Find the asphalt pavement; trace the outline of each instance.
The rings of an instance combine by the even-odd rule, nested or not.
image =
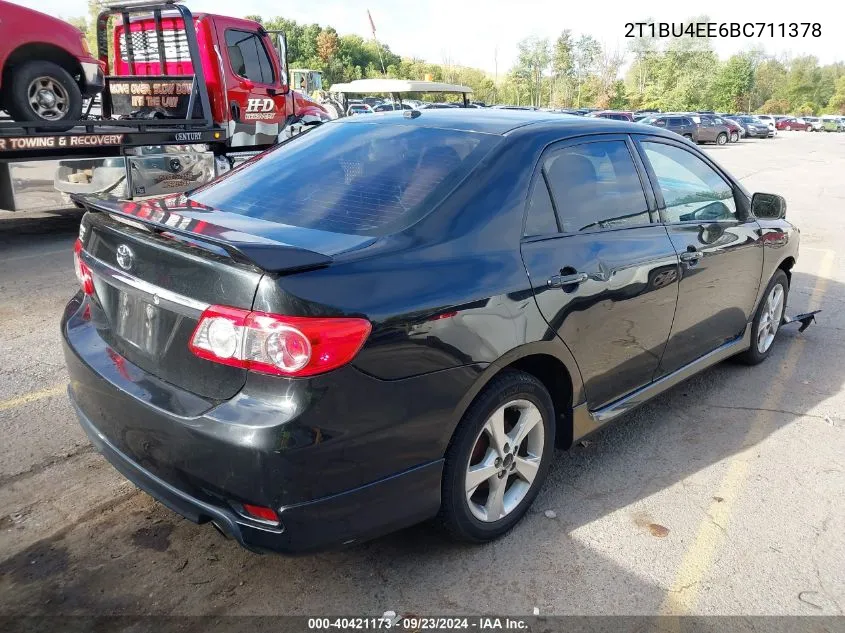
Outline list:
[[[794,271],[788,313],[824,309],[816,324],[800,335],[794,327],[783,329],[767,362],[754,369],[726,362],[680,385],[569,452],[558,452],[548,480],[529,515],[504,539],[482,546],[455,545],[425,524],[346,550],[293,558],[248,553],[210,528],[184,521],[127,482],[91,448],[68,404],[58,325],[62,309],[77,287],[70,254],[80,215],[23,220],[0,215],[0,534],[0,614],[265,615],[290,614],[488,614],[635,614],[842,615],[845,602],[845,251],[840,245],[845,226],[845,134],[782,133],[774,138],[706,149],[753,191],[779,192],[788,199],[787,217],[801,228],[801,255]]]

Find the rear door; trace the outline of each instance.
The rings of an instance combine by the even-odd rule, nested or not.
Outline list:
[[[700,117],[699,134],[699,141],[706,142],[715,142],[718,130],[710,117]]]
[[[625,135],[603,135],[554,145],[543,155],[532,184],[521,250],[539,308],[547,322],[573,353],[584,379],[589,407],[600,407],[651,381],[670,331],[677,296],[678,260],[664,227],[657,222],[653,194],[642,186],[647,179],[631,142]]]
[[[759,226],[748,214],[744,197],[716,167],[700,153],[672,140],[638,135],[637,142],[653,182],[661,217],[680,260],[680,291],[671,335],[660,365],[658,375],[669,373],[742,335],[753,309],[762,274],[763,252],[759,238]]]

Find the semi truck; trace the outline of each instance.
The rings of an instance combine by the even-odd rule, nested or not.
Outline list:
[[[284,32],[268,31],[255,21],[207,13],[194,14],[177,0],[145,1],[111,4],[96,18],[97,57],[86,61],[86,72],[102,85],[100,95],[90,97],[81,113],[73,117],[35,116],[4,104],[9,116],[0,117],[0,209],[11,211],[55,209],[72,205],[71,194],[99,193],[127,199],[188,191],[227,171],[240,161],[331,118],[325,108],[305,94],[298,92],[289,80]],[[38,15],[43,16],[44,46],[49,46],[55,19],[28,9],[29,41],[16,46],[37,43]],[[36,99],[50,101],[49,82],[31,86]],[[17,14],[5,12],[0,23],[4,31],[24,26],[15,24]],[[20,65],[2,69],[3,87],[19,75]],[[0,61],[22,59],[16,50],[0,51]],[[79,41],[79,58],[88,55]]]

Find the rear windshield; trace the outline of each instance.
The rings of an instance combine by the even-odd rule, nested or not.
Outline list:
[[[391,233],[409,226],[428,212],[471,171],[500,138],[492,135],[391,123],[382,120],[371,123],[334,122],[326,124],[264,153],[189,195],[192,200],[224,211],[300,227],[343,233],[378,236]]]

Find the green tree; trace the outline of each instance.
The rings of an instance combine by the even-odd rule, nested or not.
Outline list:
[[[550,106],[571,104],[572,84],[574,76],[574,48],[571,30],[563,30],[554,43],[551,58],[551,67]]]
[[[588,35],[581,35],[575,43],[573,59],[573,66],[576,83],[576,107],[581,107],[582,94],[585,81],[595,71],[597,63],[602,52],[601,44],[592,36]]]
[[[733,55],[726,63],[720,65],[713,83],[710,98],[711,104],[715,110],[732,112],[743,110],[745,104],[749,103],[749,96],[753,87],[754,79],[754,71],[751,60],[746,54]]]
[[[541,101],[542,83],[543,74],[549,65],[551,59],[548,39],[542,39],[535,37],[530,37],[518,42],[518,57],[516,67],[516,74],[522,78],[528,87],[529,93],[529,100],[532,105],[539,106]]]
[[[837,79],[835,86],[835,92],[831,97],[828,104],[827,109],[830,113],[836,113],[845,115],[845,74]]]

